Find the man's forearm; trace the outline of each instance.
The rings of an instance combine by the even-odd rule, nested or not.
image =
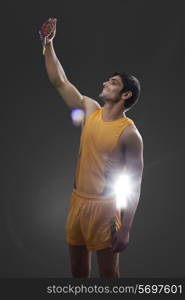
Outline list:
[[[127,207],[121,211],[122,219],[122,223],[121,230],[125,232],[129,231],[131,229],[135,214],[138,204],[140,195],[138,194],[129,199],[128,202]]]
[[[53,45],[53,44],[52,40],[47,46],[46,44],[45,57],[45,64],[48,75],[49,78],[53,85],[54,84],[56,86],[67,80],[67,78],[61,64],[60,63],[55,53]]]

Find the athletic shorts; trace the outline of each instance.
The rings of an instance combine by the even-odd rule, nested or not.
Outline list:
[[[69,211],[66,224],[67,242],[72,245],[81,246],[83,245],[87,247],[88,250],[93,251],[100,250],[111,246],[111,242],[112,236],[113,231],[119,229],[121,225],[120,215],[120,211],[116,207],[115,199],[106,199],[102,197],[96,197],[96,195],[92,195],[86,194],[80,192],[75,189],[72,193],[72,195],[70,200]]]

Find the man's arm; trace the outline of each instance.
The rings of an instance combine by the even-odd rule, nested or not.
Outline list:
[[[50,19],[42,25],[45,31],[43,31],[43,35],[41,33],[40,35],[42,42],[44,41],[44,48],[45,64],[48,76],[51,82],[58,91],[64,100],[67,105],[71,108],[80,107],[78,108],[84,109],[86,116],[101,107],[96,101],[88,97],[82,95],[72,83],[68,79],[61,64],[58,59],[55,52],[53,44],[53,40],[55,36],[56,32],[56,19]],[[44,34],[46,37],[44,40],[43,36]],[[44,24],[46,24],[44,28]]]
[[[115,234],[113,237],[112,245],[112,252],[119,252],[125,249],[129,241],[129,232],[132,226],[133,221],[138,204],[140,196],[141,185],[143,169],[143,142],[141,137],[137,129],[133,126],[129,126],[124,132],[121,137],[120,146],[121,144],[121,150],[123,154],[124,160],[124,171],[130,180],[131,186],[131,190],[128,197],[125,208],[123,210],[123,216],[122,225],[120,229]],[[124,182],[123,187],[124,189]]]

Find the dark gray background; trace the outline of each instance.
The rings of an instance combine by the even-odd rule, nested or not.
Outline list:
[[[132,73],[140,79],[142,87],[140,102],[128,114],[135,122],[144,139],[145,166],[141,198],[132,229],[130,244],[126,251],[121,256],[121,275],[127,277],[181,277],[185,276],[184,259],[185,248],[184,235],[184,149],[184,107],[185,25],[183,1],[129,1],[123,0],[105,1],[66,0],[62,1],[13,1],[5,2],[1,12],[3,24],[1,28],[1,72],[2,76],[1,97],[1,116],[2,164],[2,194],[0,205],[0,277],[70,277],[69,259],[65,239],[65,224],[69,199],[73,183],[73,178],[78,151],[80,129],[73,126],[70,117],[70,112],[47,78],[41,46],[38,36],[38,29],[43,22],[50,17],[58,17],[57,34],[54,44],[57,54],[63,65],[68,77],[77,87],[84,94],[97,99],[102,87],[102,83],[112,72],[122,70]],[[93,276],[98,276],[94,254],[93,259]]]

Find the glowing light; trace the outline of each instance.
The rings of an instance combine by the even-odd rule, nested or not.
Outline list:
[[[83,120],[84,116],[84,111],[82,109],[78,108],[74,108],[73,110],[72,108],[71,115],[72,121],[75,126],[80,126]]]
[[[122,174],[124,175],[120,175],[115,182],[114,187],[115,194],[116,196],[116,200],[117,208],[126,208],[128,204],[128,200],[130,195],[131,195],[132,189],[133,188],[132,185],[130,177],[128,174]]]

